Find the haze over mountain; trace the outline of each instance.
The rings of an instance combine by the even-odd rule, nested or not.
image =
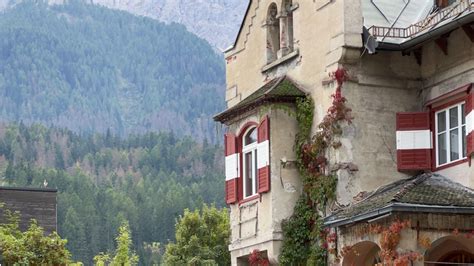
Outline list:
[[[197,37],[178,24],[165,24],[149,18],[135,16],[125,12],[94,5],[85,5],[77,1],[64,5],[53,5],[28,3],[18,4],[0,14],[0,121],[22,121],[27,124],[38,122],[43,124],[69,128],[77,132],[104,132],[110,128],[114,133],[122,135],[151,131],[172,131],[179,135],[190,135],[198,139],[206,138],[215,142],[215,127],[211,117],[224,108],[224,59],[204,40]]]
[[[183,24],[191,32],[206,40],[219,50],[223,50],[232,44],[235,38],[247,6],[249,0],[84,0],[84,2],[102,5],[107,7],[126,11],[136,15],[150,17],[168,23],[173,22]],[[0,0],[0,10],[20,2],[24,0]],[[66,0],[47,0],[52,4],[60,4]]]

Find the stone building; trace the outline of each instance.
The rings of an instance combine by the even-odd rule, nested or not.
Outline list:
[[[353,122],[344,126],[339,147],[329,154],[328,166],[346,165],[333,170],[337,177],[336,200],[328,204],[325,225],[334,236],[333,253],[327,258],[330,265],[373,265],[382,262],[381,252],[385,247],[379,233],[369,230],[375,226],[388,227],[398,221],[409,221],[401,232],[395,252],[400,255],[412,253],[421,254],[414,265],[434,265],[438,262],[451,263],[474,263],[474,173],[471,163],[474,147],[474,92],[471,87],[474,77],[474,0],[250,0],[235,44],[225,52],[227,85],[226,98],[228,109],[215,116],[215,120],[225,124],[226,199],[230,208],[232,237],[230,247],[233,265],[246,265],[250,252],[258,250],[273,263],[277,265],[283,239],[281,223],[292,215],[294,205],[302,192],[302,182],[295,164],[294,140],[298,132],[296,118],[290,114],[296,100],[309,95],[314,101],[313,134],[326,114],[337,85],[328,75],[338,69],[345,69],[349,75],[341,90],[352,112]]]

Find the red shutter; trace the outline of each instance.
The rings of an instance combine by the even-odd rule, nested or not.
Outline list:
[[[258,145],[257,152],[258,182],[258,193],[264,193],[270,191],[270,135],[269,119],[266,115],[258,127]]]
[[[465,106],[466,122],[467,146],[467,156],[470,157],[474,152],[474,99],[474,91],[473,93],[472,89],[468,95]]]
[[[225,136],[225,164],[226,182],[225,186],[226,198],[226,203],[231,204],[237,202],[238,198],[237,189],[237,185],[239,173],[239,158],[237,150],[237,139],[235,135],[228,133]]]
[[[422,170],[426,170],[431,169],[432,133],[430,130],[430,116],[428,112],[421,112],[417,113],[397,113],[397,130],[396,134],[397,142],[397,167],[399,171]]]

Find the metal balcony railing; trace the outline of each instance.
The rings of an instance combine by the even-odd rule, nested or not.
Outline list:
[[[474,7],[474,0],[462,0],[446,8],[440,10],[432,14],[426,18],[405,28],[390,27],[382,26],[373,26],[368,29],[369,33],[373,36],[378,37],[401,38],[409,38],[427,29],[434,27],[440,23],[448,19],[452,18],[461,14],[467,11],[471,11]]]

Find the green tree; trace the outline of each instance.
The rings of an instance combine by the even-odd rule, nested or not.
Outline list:
[[[93,256],[102,251],[111,251],[116,249],[115,237],[123,220],[127,220],[133,233],[133,247],[140,259],[139,265],[152,265],[162,261],[166,244],[159,247],[149,245],[153,243],[168,243],[170,239],[175,242],[175,232],[176,220],[186,207],[191,210],[201,207],[203,203],[216,203],[217,209],[224,205],[224,184],[221,147],[211,144],[198,143],[189,138],[179,138],[170,133],[150,133],[114,139],[112,134],[111,146],[107,147],[106,134],[82,135],[67,130],[34,125],[22,129],[23,134],[19,133],[19,126],[14,124],[6,125],[0,124],[8,134],[0,136],[0,141],[7,146],[15,147],[14,159],[7,159],[0,175],[8,177],[3,180],[11,186],[25,186],[42,187],[47,180],[48,187],[58,189],[58,233],[64,238],[68,240],[67,249],[71,252],[73,260],[81,261],[88,265],[93,264]],[[59,150],[64,157],[68,171],[56,168],[55,150]],[[26,156],[28,144],[33,145],[38,152],[38,158]],[[30,140],[27,145],[18,145],[26,142],[26,135]]]
[[[116,239],[117,244],[117,248],[115,256],[112,261],[112,265],[133,265],[137,264],[138,260],[138,256],[134,252],[130,250],[132,245],[131,234],[128,222],[123,222],[119,229],[119,234]]]
[[[63,157],[63,153],[59,144],[56,144],[55,147],[55,167],[59,169],[65,169],[65,162]]]
[[[226,209],[219,210],[214,206],[210,207],[204,204],[202,210],[196,210],[192,212],[187,209],[184,210],[184,215],[180,217],[176,225],[176,243],[171,243],[166,246],[164,261],[166,265],[230,265],[230,253],[226,250],[229,243],[230,230],[228,213]]]
[[[116,239],[117,247],[115,253],[115,255],[112,259],[110,255],[102,253],[99,254],[94,257],[94,262],[99,266],[103,265],[120,266],[125,266],[136,265],[139,259],[135,252],[131,250],[132,245],[131,234],[128,222],[123,222],[119,229],[119,233]]]
[[[83,224],[77,213],[73,207],[69,207],[66,213],[63,231],[64,231],[64,235],[68,241],[68,245],[67,245],[70,250],[75,250],[73,256],[75,259],[88,257],[87,251],[87,247],[88,247],[85,235],[85,229]]]
[[[74,264],[70,259],[70,253],[66,248],[67,240],[63,240],[55,231],[48,236],[45,236],[43,229],[39,226],[35,220],[31,220],[31,223],[27,231],[22,232],[19,228],[19,213],[12,213],[8,210],[4,210],[7,218],[7,223],[0,224],[0,251],[1,249],[4,262],[8,265],[81,265],[81,263]]]

